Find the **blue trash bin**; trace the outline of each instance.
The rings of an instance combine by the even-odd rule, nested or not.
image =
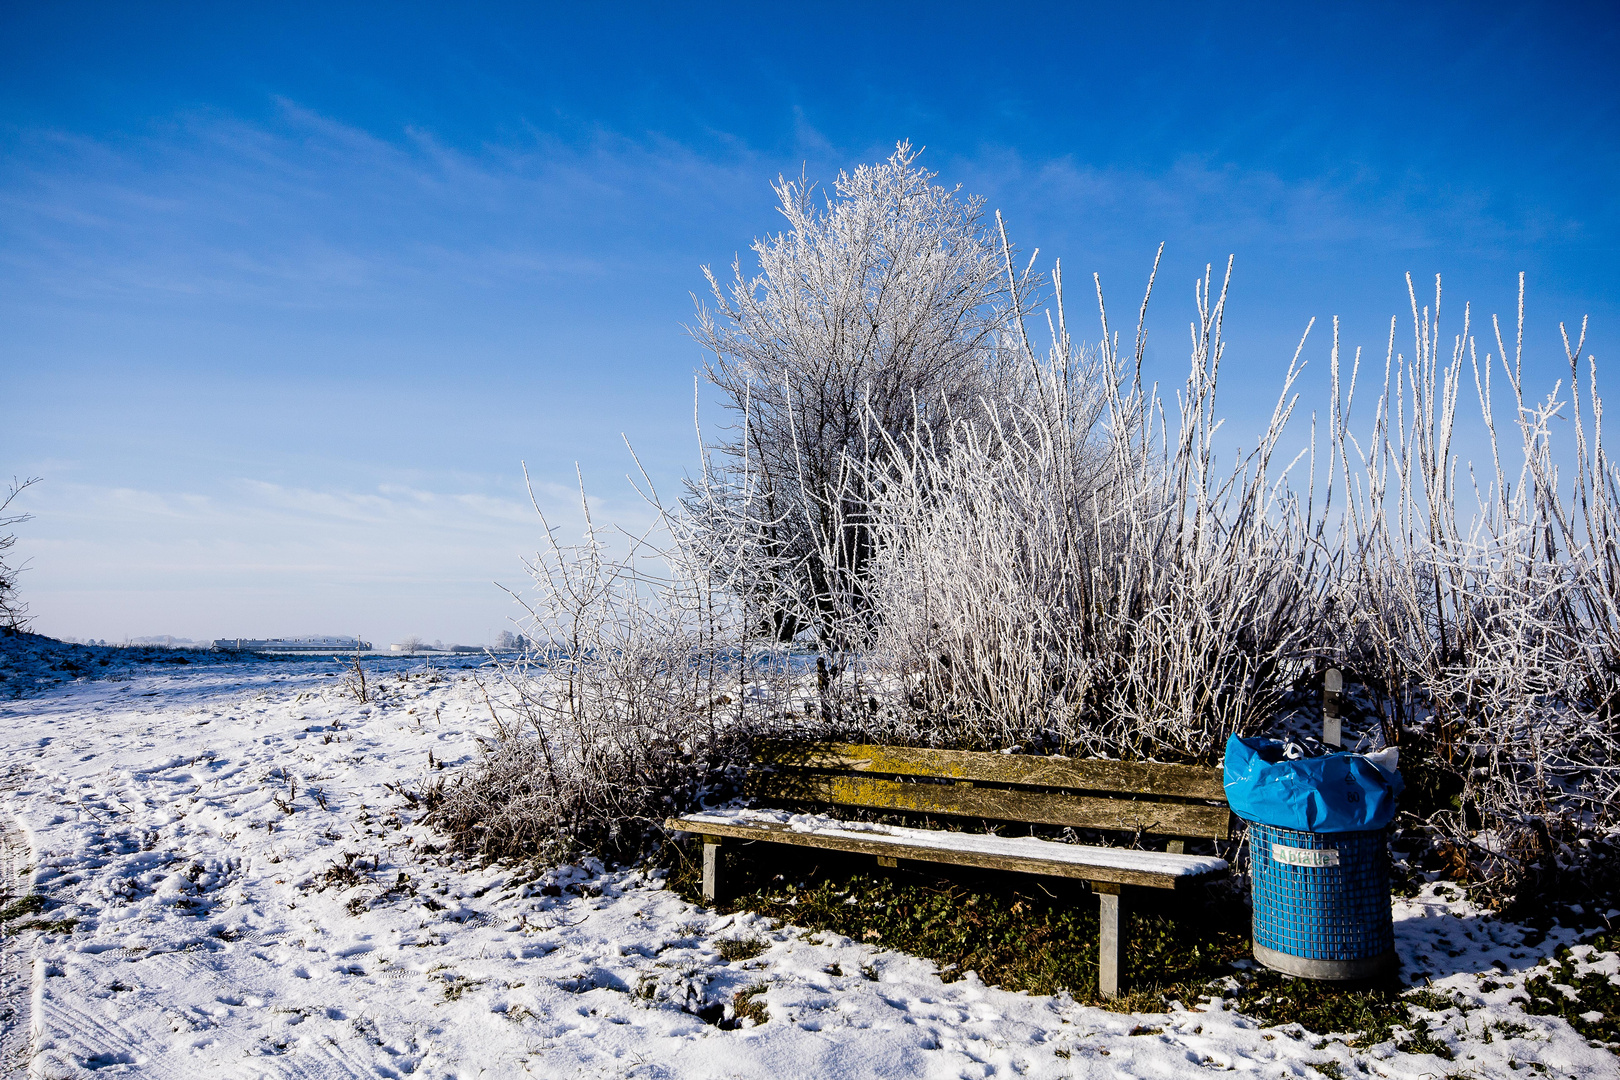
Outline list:
[[[1395,965],[1389,883],[1388,829],[1401,788],[1400,774],[1358,754],[1336,753],[1323,757],[1283,760],[1281,743],[1272,740],[1231,738],[1226,749],[1225,784],[1231,810],[1249,823],[1255,958],[1268,967],[1292,975],[1335,981],[1369,979],[1389,970]]]

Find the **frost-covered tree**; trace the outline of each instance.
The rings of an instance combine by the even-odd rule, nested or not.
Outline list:
[[[23,568],[8,561],[6,553],[16,544],[15,533],[5,532],[0,538],[0,630],[14,632],[24,629],[28,623],[27,606],[17,595],[16,588],[19,575]],[[19,482],[14,480],[0,507],[0,531],[30,520],[32,515],[6,513],[12,503],[23,490],[37,482],[39,478],[35,477]]]
[[[982,201],[936,183],[908,142],[901,142],[887,161],[839,174],[831,194],[821,199],[805,177],[774,184],[788,229],[752,244],[760,272],[749,277],[734,260],[732,282],[725,286],[705,267],[713,304],[699,303],[693,336],[713,354],[706,375],[721,393],[732,422],[687,504],[717,565],[741,589],[761,596],[761,619],[778,638],[789,638],[855,592],[871,554],[870,531],[861,524],[868,468],[850,468],[907,440],[918,428],[934,429],[977,412],[1007,394],[1017,357],[1006,341],[1036,284],[1032,273],[1013,274],[1005,241],[986,226]]]

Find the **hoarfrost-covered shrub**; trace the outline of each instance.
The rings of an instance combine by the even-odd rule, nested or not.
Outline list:
[[[1605,452],[1595,360],[1565,338],[1571,382],[1538,402],[1525,394],[1522,308],[1512,359],[1499,327],[1482,359],[1467,314],[1445,360],[1437,289],[1432,310],[1410,295],[1414,355],[1396,352],[1396,319],[1369,425],[1351,423],[1361,358],[1342,366],[1335,322],[1326,434],[1289,443],[1303,338],[1266,427],[1252,442],[1222,434],[1216,398],[1228,280],[1199,282],[1187,379],[1170,402],[1143,379],[1146,298],[1131,353],[1121,353],[1099,293],[1100,345],[1087,349],[1070,337],[1059,266],[1052,274],[1050,345],[1038,354],[1024,329],[1038,278],[978,228],[979,206],[935,185],[904,144],[889,162],[845,176],[823,212],[802,183],[779,186],[790,231],[754,245],[763,273],[721,290],[697,327],[735,427],[705,458],[679,507],[661,514],[660,577],[645,573],[647,543],[611,561],[591,524],[581,548],[551,545],[535,564],[526,656],[505,666],[502,721],[482,763],[444,791],[438,818],[463,848],[488,855],[645,850],[663,817],[730,794],[750,740],[839,736],[920,744],[1217,763],[1227,735],[1273,729],[1286,695],[1331,662],[1370,692],[1383,743],[1401,746],[1413,812],[1489,898],[1525,895],[1600,862],[1620,828],[1620,471]],[[1490,462],[1464,463],[1454,447],[1469,375]],[[1573,429],[1574,447],[1555,445],[1554,432]]]
[[[1251,733],[1266,722],[1286,681],[1308,649],[1323,592],[1304,512],[1275,474],[1273,459],[1291,408],[1292,368],[1271,424],[1254,449],[1225,474],[1213,467],[1214,402],[1226,289],[1211,297],[1208,278],[1201,284],[1191,366],[1175,430],[1165,428],[1160,402],[1139,376],[1144,333],[1138,330],[1133,374],[1109,340],[1094,354],[1077,349],[1066,332],[1059,269],[1053,343],[1041,359],[1023,342],[1027,369],[1022,406],[955,423],[935,438],[918,432],[888,454],[869,512],[877,541],[869,591],[877,616],[871,656],[908,688],[930,739],[995,748],[1019,745],[1084,754],[1213,762],[1230,732]]]
[[[1518,332],[1511,359],[1497,319],[1492,320],[1497,351],[1480,356],[1467,311],[1444,359],[1438,277],[1433,306],[1420,309],[1409,278],[1414,353],[1409,359],[1397,351],[1394,319],[1370,436],[1352,437],[1349,422],[1361,354],[1342,373],[1337,340],[1333,352],[1332,448],[1342,490],[1348,493],[1337,542],[1336,613],[1326,642],[1377,692],[1389,740],[1406,746],[1408,766],[1449,777],[1428,812],[1486,892],[1500,898],[1558,880],[1564,851],[1620,826],[1620,473],[1604,449],[1595,358],[1581,358],[1585,327],[1574,345],[1564,336],[1571,381],[1538,402],[1526,397],[1523,373],[1523,279],[1521,274]],[[1491,461],[1468,463],[1466,487],[1459,476],[1457,403],[1470,376]],[[1558,420],[1570,421],[1575,445],[1560,447],[1552,437]],[[1509,416],[1500,416],[1495,387],[1507,385]]]
[[[661,551],[639,538],[621,558],[611,556],[585,505],[586,533],[582,545],[561,546],[546,525],[547,546],[528,567],[535,591],[519,598],[529,610],[524,636],[537,647],[499,665],[500,685],[492,703],[497,727],[479,763],[435,793],[434,820],[460,850],[484,857],[521,857],[555,861],[585,850],[620,859],[639,855],[659,839],[663,818],[693,808],[703,796],[729,784],[728,769],[746,755],[746,740],[772,717],[782,686],[776,650],[742,651],[731,595],[699,571],[677,539]],[[655,576],[644,567],[656,560],[664,572]]]

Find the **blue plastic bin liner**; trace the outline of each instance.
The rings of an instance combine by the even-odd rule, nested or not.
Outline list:
[[[1344,752],[1318,757],[1285,760],[1283,744],[1276,739],[1229,737],[1225,750],[1224,786],[1231,811],[1246,821],[1309,833],[1364,832],[1382,830],[1392,821],[1403,785],[1398,772],[1386,772],[1362,754]]]

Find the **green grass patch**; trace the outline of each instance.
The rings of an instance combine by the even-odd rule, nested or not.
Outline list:
[[[722,911],[750,910],[810,930],[831,932],[935,961],[947,981],[972,969],[986,982],[1017,991],[1048,994],[1065,988],[1081,999],[1096,1000],[1098,919],[1096,897],[1078,883],[964,871],[943,876],[931,868],[878,870],[867,860],[830,853],[827,857],[780,859],[754,848],[747,860],[732,860],[726,869],[733,897],[719,906]],[[1231,970],[1230,963],[1248,953],[1248,909],[1200,895],[1167,895],[1162,898],[1147,896],[1132,920],[1127,961],[1134,990],[1122,999],[1097,1001],[1112,1008],[1159,1008],[1168,997],[1190,1000],[1215,992],[1205,985]],[[671,884],[689,900],[698,901],[699,882],[697,868],[689,862],[678,867]],[[729,945],[724,938],[716,945],[725,959]]]
[[[1620,1048],[1620,985],[1604,974],[1594,972],[1578,977],[1574,974],[1575,961],[1570,946],[1563,946],[1556,951],[1553,958],[1562,970],[1536,976],[1526,981],[1525,989],[1530,999],[1523,1008],[1530,1014],[1561,1016],[1584,1038],[1611,1049]],[[1620,951],[1620,932],[1603,932],[1582,941],[1599,952]],[[1566,986],[1575,992],[1571,998],[1560,986]]]
[[[486,980],[480,979],[471,979],[458,973],[450,972],[443,977],[443,982],[440,989],[445,1001],[457,1001],[468,991],[483,985]]]
[[[1396,1048],[1403,1053],[1416,1054],[1429,1054],[1445,1060],[1452,1060],[1456,1055],[1449,1045],[1421,1026],[1420,1021],[1418,1029],[1397,1041]]]
[[[1317,1035],[1344,1035],[1352,1045],[1367,1047],[1393,1039],[1395,1027],[1410,1025],[1408,1009],[1414,1002],[1402,998],[1400,984],[1392,979],[1375,984],[1350,987],[1304,979],[1291,978],[1263,969],[1248,973],[1228,1004],[1267,1026],[1294,1023]]]
[[[1364,1049],[1393,1039],[1397,1051],[1413,1054],[1431,1054],[1449,1061],[1455,1056],[1451,1047],[1431,1032],[1426,1019],[1413,1010],[1441,1012],[1458,1006],[1456,1001],[1430,989],[1406,990],[1393,975],[1372,983],[1338,984],[1289,977],[1261,968],[1240,978],[1241,989],[1229,997],[1228,1005],[1268,1026],[1295,1023],[1316,1036],[1342,1036],[1349,1045]]]
[[[754,958],[767,950],[770,943],[765,938],[755,936],[716,939],[714,943],[716,950],[722,959],[728,962],[745,961]]]
[[[769,1018],[768,1010],[761,996],[769,989],[768,984],[763,982],[750,985],[736,992],[733,998],[734,1023],[739,1026],[745,1020],[750,1021],[756,1026],[765,1024]]]
[[[42,911],[45,906],[45,898],[39,894],[30,894],[0,908],[0,922],[7,922],[25,915],[36,914]]]

